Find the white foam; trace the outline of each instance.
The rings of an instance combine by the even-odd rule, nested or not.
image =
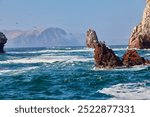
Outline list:
[[[24,67],[26,68],[14,69],[16,70],[5,69],[1,69],[0,71],[0,75],[14,75],[19,74],[32,70],[39,68],[37,67]]]
[[[148,54],[145,54],[145,56],[150,56],[150,53],[146,53]]]
[[[20,52],[16,51],[12,52],[6,52],[9,54],[35,54],[38,53],[36,54],[40,53],[42,54],[43,53],[52,53],[65,52],[63,53],[68,52],[93,52],[93,49],[83,48],[85,49],[73,50],[68,49],[64,50],[44,50],[34,51]]]
[[[67,63],[75,61],[79,61],[84,62],[93,60],[93,58],[87,58],[76,56],[48,56],[44,55],[46,56],[41,56],[29,58],[17,59],[2,61],[1,60],[0,64],[9,64],[20,63],[24,64],[28,63],[26,64],[33,63],[47,63],[62,62],[67,62]]]
[[[149,52],[150,49],[139,49],[142,50],[148,50]]]
[[[105,94],[115,96],[112,98],[111,99],[127,100],[134,100],[138,99],[136,100],[148,99],[146,100],[150,99],[150,87],[145,86],[146,82],[143,83],[133,83],[119,84],[112,86],[108,88],[103,88],[103,89],[98,91],[99,93],[103,93]]]
[[[122,67],[118,67],[113,69],[105,68],[100,68],[94,67],[93,70],[98,71],[138,71],[146,69],[148,69],[148,68],[150,65],[135,65],[137,66],[129,67],[129,68],[124,66]]]
[[[115,51],[118,51],[127,50],[127,48],[111,48]]]
[[[7,54],[37,54],[42,53],[40,54],[44,53],[57,52],[61,52],[61,50],[41,50],[37,51],[28,51],[24,52],[20,51],[22,52],[15,51],[11,52],[7,52]]]
[[[71,63],[75,61],[78,62],[84,62],[93,61],[93,58],[84,58],[80,57],[82,58],[77,57],[75,58],[73,58],[66,61],[66,63]]]
[[[113,69],[116,71],[140,71],[148,68],[150,66],[148,65],[138,65],[128,68],[124,67],[124,68]]]
[[[133,50],[145,50],[149,51],[150,49],[144,49],[132,48],[128,48],[127,46],[127,49],[131,50],[135,49]]]
[[[94,49],[90,48],[85,48],[85,49],[73,50],[68,50],[65,52],[94,52]]]

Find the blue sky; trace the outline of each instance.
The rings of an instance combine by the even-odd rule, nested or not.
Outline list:
[[[68,32],[77,33],[85,33],[88,28],[92,28],[96,30],[97,34],[98,34],[99,40],[105,40],[107,44],[127,44],[130,34],[134,26],[140,22],[145,4],[145,0],[0,0],[0,30],[5,29],[15,29],[30,30],[36,27],[44,28],[51,27],[57,27],[62,28]]]

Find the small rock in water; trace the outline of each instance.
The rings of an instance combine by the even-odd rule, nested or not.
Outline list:
[[[149,60],[145,60],[142,56],[141,58],[140,56],[136,50],[127,50],[125,54],[123,55],[122,62],[124,66],[129,67],[137,65],[142,65],[149,64],[150,62]]]
[[[6,45],[7,40],[6,36],[1,32],[0,33],[0,53],[5,53],[4,48],[5,43]]]

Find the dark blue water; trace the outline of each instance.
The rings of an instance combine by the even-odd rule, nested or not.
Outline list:
[[[57,47],[55,48],[35,48],[13,49],[6,49],[7,53],[0,56],[0,99],[30,99],[28,100],[45,99],[51,100],[54,99],[69,99],[74,100],[78,99],[81,100],[86,99],[90,100],[92,99],[96,100],[103,99],[150,99],[150,66],[138,66],[131,68],[127,69],[101,70],[97,70],[94,68],[93,51],[92,49],[88,49],[84,47]],[[122,46],[113,46],[112,48],[119,57],[122,57],[126,50],[126,47]],[[139,50],[139,54],[144,57],[150,60],[150,50]]]

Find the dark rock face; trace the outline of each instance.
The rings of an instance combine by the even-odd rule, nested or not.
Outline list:
[[[142,65],[149,64],[150,62],[149,60],[145,60],[142,56],[141,58],[140,56],[136,50],[127,50],[127,51],[124,55],[122,59],[122,62],[124,66],[129,67],[137,65]]]
[[[106,46],[104,42],[99,42],[95,31],[91,29],[90,28],[87,32],[86,42],[87,46],[87,47],[96,49],[94,51],[95,66],[98,68],[113,68],[119,66],[123,65],[122,64],[120,59],[118,59],[120,58],[116,56],[112,49],[110,49]]]
[[[86,37],[86,43],[87,47],[92,48],[96,47],[98,43],[98,40],[97,35],[95,31],[91,29],[90,28],[87,32]]]
[[[150,0],[146,0],[146,6],[144,11],[142,21],[138,24],[140,25],[138,25],[134,28],[129,41],[128,48],[135,48],[142,49],[146,49],[150,48]]]
[[[107,47],[106,46],[104,43],[100,42],[99,42],[97,46],[95,47],[94,54],[95,63],[96,67],[101,68],[114,68],[122,65],[121,60],[120,61],[119,57],[116,56],[112,49],[110,49]]]
[[[6,36],[2,33],[0,31],[0,53],[5,53],[4,48],[4,46],[7,41],[7,40]]]

